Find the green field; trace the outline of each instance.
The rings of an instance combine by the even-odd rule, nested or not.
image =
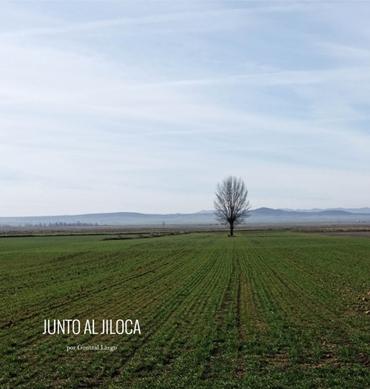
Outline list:
[[[199,233],[143,239],[105,240],[103,236],[73,236],[0,238],[1,303],[0,310],[1,342],[0,387],[149,387],[173,388],[177,387],[314,388],[364,388],[370,385],[369,360],[370,326],[370,237],[341,237],[289,232],[244,232],[233,238],[227,238],[224,233]],[[131,318],[140,320],[142,335],[79,335],[42,335],[44,319],[110,319]],[[117,351],[66,351],[67,345],[98,344],[118,346]]]

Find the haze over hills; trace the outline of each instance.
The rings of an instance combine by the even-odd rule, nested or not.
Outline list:
[[[98,213],[92,214],[47,216],[9,217],[0,217],[0,225],[13,227],[22,226],[57,225],[55,224],[72,225],[95,225],[118,226],[142,226],[185,225],[208,225],[218,223],[212,210],[203,210],[195,213],[151,214],[132,212]],[[280,209],[262,207],[250,211],[250,216],[247,220],[248,224],[300,224],[309,223],[370,224],[370,208],[347,209],[341,208],[300,210]]]

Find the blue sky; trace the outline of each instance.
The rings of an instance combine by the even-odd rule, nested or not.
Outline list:
[[[297,1],[214,1],[123,2],[117,1],[2,2],[0,22],[0,216],[122,211],[163,212],[188,212],[212,208],[215,184],[230,173],[246,180],[252,205],[291,208],[369,206],[370,176],[370,3],[358,1],[301,2]]]

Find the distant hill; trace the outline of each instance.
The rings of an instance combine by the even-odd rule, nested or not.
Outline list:
[[[102,213],[73,215],[47,216],[17,217],[0,217],[0,225],[13,226],[64,225],[88,225],[133,226],[190,225],[204,225],[217,223],[213,210],[204,210],[193,213],[157,214],[148,214],[133,212]],[[370,208],[348,209],[335,208],[331,209],[294,210],[286,209],[276,209],[263,207],[252,210],[247,221],[248,224],[286,224],[309,223],[370,223]]]

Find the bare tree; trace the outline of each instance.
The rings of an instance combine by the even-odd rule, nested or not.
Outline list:
[[[225,224],[229,224],[230,232],[230,236],[233,236],[234,230],[234,226],[241,223],[245,218],[249,216],[250,204],[247,199],[248,191],[245,184],[242,179],[230,176],[217,185],[217,189],[215,194],[216,198],[214,202],[214,207],[216,212],[216,216],[219,221]]]

